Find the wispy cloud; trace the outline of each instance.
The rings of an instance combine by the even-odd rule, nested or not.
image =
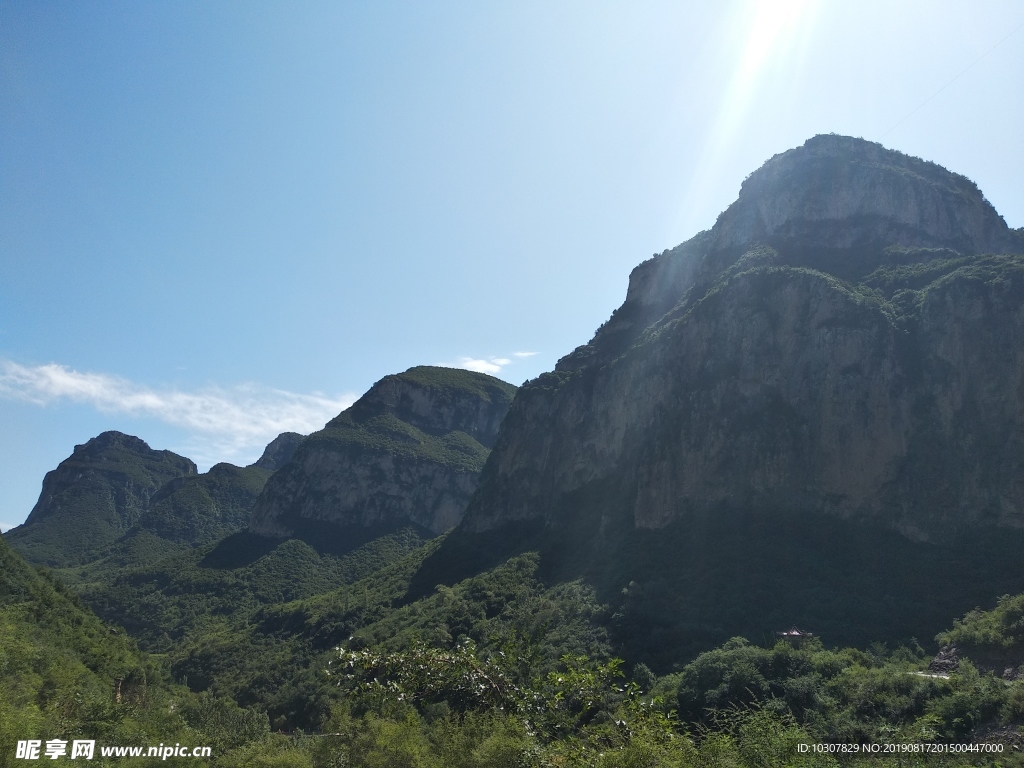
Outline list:
[[[513,352],[512,358],[495,356],[484,358],[461,357],[458,363],[453,366],[473,371],[493,375],[499,375],[504,368],[520,359],[524,359],[538,354],[534,352]]]
[[[320,394],[301,394],[250,384],[230,388],[210,387],[191,392],[174,389],[153,389],[107,373],[83,373],[58,364],[27,366],[0,359],[0,397],[17,400],[43,406],[62,401],[84,403],[106,413],[152,418],[188,431],[190,444],[198,447],[203,455],[190,457],[202,464],[204,459],[225,460],[261,447],[282,432],[291,431],[305,434],[321,428],[328,420],[353,403],[356,398],[350,395],[331,397]]]
[[[494,375],[500,373],[503,367],[507,365],[511,362],[508,358],[499,358],[479,359],[463,357],[459,359],[458,367],[472,371]]]
[[[5,522],[0,522],[0,533],[3,533],[9,530],[15,526],[9,523]]]

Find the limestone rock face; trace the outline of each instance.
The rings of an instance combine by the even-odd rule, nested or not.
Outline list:
[[[637,529],[657,529],[688,516],[728,509],[790,510],[875,520],[918,540],[950,538],[966,525],[1024,526],[1024,242],[1019,231],[1010,230],[972,182],[932,164],[850,137],[820,136],[767,162],[745,182],[738,199],[710,230],[634,269],[624,304],[591,340],[519,390],[462,524],[467,531],[486,531],[520,520],[552,526],[565,516],[586,514],[596,531],[610,521],[628,518]],[[575,509],[584,495],[589,508]]]
[[[85,562],[100,549],[110,544],[136,524],[148,506],[150,497],[169,480],[197,474],[197,468],[191,460],[168,451],[153,450],[140,438],[112,431],[104,433],[75,448],[73,454],[45,476],[40,497],[24,524],[5,534],[6,540],[30,562],[57,566]]]
[[[358,402],[302,442],[289,462],[272,476],[254,507],[249,530],[265,536],[278,537],[327,530],[338,536],[357,535],[359,529],[395,527],[412,524],[435,534],[448,530],[461,519],[466,504],[477,485],[480,473],[516,388],[488,375],[446,368],[420,367],[379,380]]]
[[[773,157],[743,183],[738,199],[722,214],[714,229],[713,249],[744,248],[754,242],[772,241],[777,246],[788,240],[801,247],[847,248],[871,244],[952,248],[964,253],[1003,252],[1011,240],[1006,224],[971,181],[940,166],[888,150],[877,144],[843,136],[821,135],[797,148]]]

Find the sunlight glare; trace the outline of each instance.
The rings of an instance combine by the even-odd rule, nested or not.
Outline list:
[[[714,175],[722,171],[727,153],[734,149],[735,138],[745,120],[749,119],[752,105],[760,92],[764,91],[769,74],[785,83],[792,80],[803,58],[800,54],[808,38],[818,7],[817,0],[755,0],[736,3],[720,44],[730,52],[735,64],[724,88],[715,119],[711,120],[700,162],[688,175],[688,188],[680,213],[681,234],[688,239],[706,224],[702,203],[709,203],[715,212],[722,210],[721,201],[703,201],[702,193]]]

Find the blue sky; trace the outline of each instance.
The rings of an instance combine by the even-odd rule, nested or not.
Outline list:
[[[106,429],[119,429],[195,459],[202,469],[220,460],[249,464],[278,431],[316,429],[380,377],[419,364],[466,365],[521,384],[588,339],[624,297],[629,272],[637,263],[706,229],[735,197],[743,178],[770,157],[822,132],[861,136],[944,165],[974,180],[1012,227],[1024,226],[1024,1],[961,2],[456,3],[0,2],[0,528],[20,524],[36,500],[42,478],[80,443]]]

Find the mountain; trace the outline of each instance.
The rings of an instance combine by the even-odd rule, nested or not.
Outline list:
[[[267,537],[299,536],[344,550],[411,524],[432,536],[451,529],[460,519],[516,390],[514,386],[485,374],[439,367],[416,367],[381,379],[351,407],[300,443],[290,461],[274,474],[253,508],[249,531]]]
[[[208,473],[171,479],[150,497],[148,506],[128,532],[84,565],[62,568],[56,573],[103,619],[123,625],[147,650],[167,653],[175,666],[183,638],[200,638],[225,622],[241,631],[264,606],[315,596],[365,578],[412,553],[462,513],[516,388],[490,376],[453,369],[419,367],[381,380],[350,408],[310,437],[283,434],[268,446],[261,460],[246,468],[218,463]],[[268,510],[275,525],[287,524],[296,533],[282,538],[244,530],[250,518],[261,521],[261,510]],[[192,665],[175,670],[198,686],[215,678]],[[335,517],[302,518],[323,509]],[[226,657],[235,652],[229,647],[217,651]],[[235,663],[222,657],[216,667]]]
[[[553,577],[587,574],[647,638],[664,629],[663,644],[699,643],[740,631],[769,632],[797,621],[847,634],[834,640],[853,642],[938,631],[944,616],[960,614],[981,597],[971,584],[1019,591],[1024,503],[1024,235],[1009,228],[971,181],[935,165],[862,140],[828,134],[772,158],[743,182],[739,197],[710,230],[634,269],[625,302],[591,340],[519,390],[462,523],[421,575],[420,588],[462,577],[517,550],[540,547]],[[901,620],[881,606],[902,588],[910,606]]]
[[[259,460],[244,468],[223,462],[212,466],[208,472],[174,479],[166,483],[151,497],[147,508],[130,534],[152,534],[164,541],[195,547],[217,541],[228,535],[244,530],[248,525],[253,505],[272,474],[289,460],[305,436],[287,431],[281,434],[268,444]]]
[[[593,339],[520,391],[466,521],[476,531],[523,519],[557,520],[569,496],[597,483],[612,483],[622,496],[590,513],[594,520],[625,515],[639,528],[659,529],[678,519],[728,506],[780,507],[881,520],[916,539],[942,535],[979,520],[1024,527],[1024,464],[1024,275],[1020,258],[981,255],[1024,253],[1024,238],[1008,228],[972,183],[935,165],[857,139],[821,135],[772,159],[745,181],[738,198],[711,230],[633,270],[626,301]]]
[[[57,735],[100,730],[80,718],[95,711],[102,727],[132,729],[141,684],[151,686],[148,735],[215,746],[212,765],[818,765],[823,758],[797,751],[808,743],[997,745],[1007,753],[1024,748],[1024,596],[1001,598],[993,611],[970,610],[1024,587],[1024,525],[1019,514],[1024,247],[969,180],[861,140],[827,135],[772,159],[752,176],[714,228],[634,269],[625,303],[591,340],[520,390],[483,374],[420,367],[383,379],[322,431],[305,438],[284,434],[249,468],[224,465],[167,479],[150,494],[132,526],[92,562],[55,573],[105,620],[120,623],[154,658],[114,638],[51,577],[33,571],[0,541],[0,665],[15,671],[0,678],[0,748],[39,731],[31,699],[42,701]],[[105,662],[69,686],[59,651],[63,647],[138,660],[146,675]],[[105,679],[128,684],[128,705],[100,707]],[[85,532],[94,521],[87,505],[76,518],[73,492],[62,509]],[[814,633],[797,641],[775,635],[795,624]],[[93,698],[89,708],[74,709],[76,686]],[[922,645],[943,628],[936,660]],[[166,683],[166,673],[192,688],[191,695]]]
[[[200,475],[193,461],[168,451],[154,451],[142,439],[117,432],[106,432],[75,448],[73,454],[45,477],[40,498],[24,524],[4,534],[9,543],[30,562],[63,568],[84,564],[111,553],[116,543],[120,562],[140,560],[165,550],[168,544],[200,546],[246,528],[253,504],[273,470],[288,460],[303,436],[285,432],[268,445],[262,457],[249,468],[220,463]]]
[[[60,567],[84,562],[115,541],[138,522],[148,507],[151,498],[167,481],[197,475],[197,468],[191,460],[168,451],[153,450],[141,439],[110,430],[76,447],[71,455],[45,476],[40,497],[24,524],[5,533],[4,538],[30,562]]]

